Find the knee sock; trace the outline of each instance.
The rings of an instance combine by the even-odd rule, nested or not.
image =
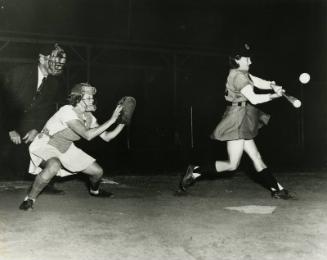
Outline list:
[[[194,169],[194,173],[197,173],[203,176],[216,176],[218,172],[217,172],[215,164],[215,161],[207,161],[209,162],[201,163],[201,165],[199,167]]]
[[[269,168],[265,168],[265,169],[261,171],[256,173],[256,175],[258,182],[266,188],[272,191],[275,190],[280,190],[280,186],[282,188],[278,183],[276,179],[268,169]]]
[[[41,192],[48,184],[50,180],[48,179],[43,178],[42,174],[38,174],[35,179],[31,189],[28,195],[28,198],[35,200],[36,198]]]

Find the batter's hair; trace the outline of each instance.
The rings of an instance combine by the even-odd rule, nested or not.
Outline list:
[[[242,58],[240,57],[250,57],[252,56],[252,52],[250,48],[249,44],[245,43],[239,46],[235,46],[231,52],[230,51],[229,62],[230,68],[235,69],[239,68],[239,64],[236,61],[240,59]]]
[[[242,57],[240,55],[236,55],[234,56],[229,56],[229,64],[230,68],[235,69],[239,68],[239,64],[235,61],[238,60]]]

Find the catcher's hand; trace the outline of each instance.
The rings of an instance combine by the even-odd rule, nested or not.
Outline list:
[[[112,115],[111,120],[114,120],[112,121],[116,122],[118,118],[119,117],[122,110],[122,106],[120,105],[118,105],[115,109]]]
[[[118,105],[122,106],[122,109],[118,118],[116,122],[118,124],[124,124],[129,125],[131,121],[135,109],[136,103],[136,99],[130,96],[124,96],[118,103]]]

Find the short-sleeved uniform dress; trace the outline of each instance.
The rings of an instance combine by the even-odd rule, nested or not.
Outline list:
[[[39,133],[29,147],[30,156],[31,158],[29,170],[29,173],[33,174],[37,174],[41,172],[40,163],[54,157],[59,159],[62,165],[62,169],[58,172],[57,176],[63,177],[66,176],[83,171],[96,161],[95,159],[74,145],[74,141],[78,141],[81,137],[68,127],[67,122],[74,119],[79,120],[84,124],[87,129],[93,128],[99,125],[92,113],[87,112],[82,115],[78,115],[74,110],[74,107],[70,105],[65,105],[58,110],[47,122],[41,133]]]
[[[254,85],[247,71],[236,69],[231,69],[227,78],[225,94],[225,98],[228,103],[227,107],[220,122],[218,124],[211,135],[211,138],[220,141],[226,141],[242,139],[249,140],[254,138],[258,134],[258,130],[264,125],[268,123],[270,116],[249,103],[246,97],[241,92],[242,88],[248,85]]]

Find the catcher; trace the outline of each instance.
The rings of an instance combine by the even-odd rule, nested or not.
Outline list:
[[[31,161],[30,164],[29,173],[37,175],[31,189],[19,207],[22,210],[31,210],[39,193],[44,189],[54,176],[58,176],[62,177],[81,172],[89,176],[89,195],[99,197],[109,197],[113,194],[100,188],[101,178],[103,174],[103,170],[94,158],[75,146],[73,142],[83,138],[89,141],[98,136],[107,142],[115,138],[123,129],[126,124],[130,123],[132,113],[127,116],[124,103],[118,105],[110,118],[100,126],[92,113],[97,109],[94,103],[94,96],[96,92],[96,88],[87,83],[79,83],[73,87],[69,96],[69,104],[62,107],[49,119],[41,132],[37,136],[31,144],[29,148]],[[115,123],[117,123],[113,130],[109,131],[107,129]]]

